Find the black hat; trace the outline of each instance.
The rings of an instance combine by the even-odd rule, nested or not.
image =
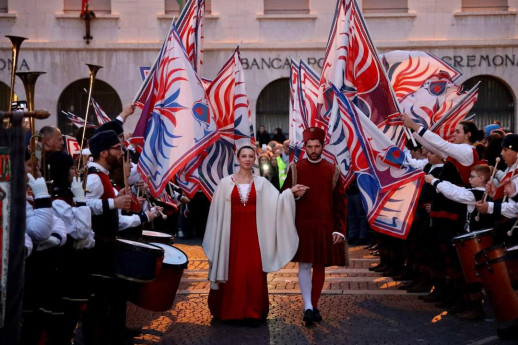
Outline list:
[[[105,131],[110,130],[116,131],[114,132],[118,135],[119,135],[123,133],[123,128],[122,123],[118,120],[113,120],[103,124],[98,128],[96,129],[95,134]]]
[[[49,171],[51,180],[53,180],[54,186],[59,185],[68,185],[69,172],[70,168],[74,165],[74,161],[72,157],[68,154],[62,151],[52,151],[46,158],[46,162],[50,167]]]
[[[518,134],[509,134],[505,136],[502,141],[502,148],[507,148],[512,150],[516,152],[518,152]]]
[[[89,147],[92,154],[93,155],[99,154],[101,151],[109,149],[111,146],[115,145],[120,144],[120,140],[116,132],[112,130],[108,130],[97,133],[93,137],[89,139]]]

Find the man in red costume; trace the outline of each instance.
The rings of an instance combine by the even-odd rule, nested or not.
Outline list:
[[[347,266],[345,238],[347,203],[338,167],[322,159],[325,134],[324,130],[316,127],[309,127],[303,133],[303,139],[307,158],[291,164],[283,189],[289,188],[296,184],[307,186],[305,193],[296,201],[296,216],[295,221],[299,239],[299,247],[292,261],[299,263],[298,277],[304,304],[304,315],[303,320],[308,326],[323,319],[317,307],[324,283],[326,266]],[[313,274],[311,277],[311,268],[313,268]]]

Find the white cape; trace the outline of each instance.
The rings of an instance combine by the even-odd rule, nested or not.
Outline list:
[[[262,177],[254,176],[254,181],[256,192],[256,210],[257,228],[263,272],[272,272],[277,271],[289,262],[296,253],[299,241],[295,225],[295,201],[292,191],[288,189],[281,193],[268,181]],[[231,194],[235,185],[230,175],[221,180],[214,193],[208,217],[203,244],[203,248],[209,262],[209,274],[208,278],[211,283],[211,288],[217,289],[217,283],[225,283],[228,279],[228,268],[230,237],[231,213]]]

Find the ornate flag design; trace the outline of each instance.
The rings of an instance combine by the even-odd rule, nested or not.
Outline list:
[[[290,150],[290,162],[296,162],[303,157],[304,153],[302,142],[303,135],[302,137],[303,130],[307,127],[307,123],[304,118],[301,112],[299,97],[300,97],[299,86],[299,66],[292,58],[291,62],[290,75],[290,101],[289,122],[290,126],[289,130]]]
[[[408,51],[396,50],[381,54],[380,58],[392,85],[396,97],[400,101],[409,94],[416,91],[433,75],[437,74],[442,71],[446,72],[451,76],[451,80],[456,81],[463,74],[432,54],[420,51]]]
[[[203,48],[202,50],[203,42],[203,31],[205,8],[205,0],[188,0],[181,13],[176,25],[179,36],[186,50],[188,58],[196,72],[201,76],[201,71]]]
[[[255,145],[254,132],[251,117],[243,70],[238,49],[236,49],[207,89],[207,94],[221,138],[206,150],[207,156],[203,160],[198,170],[200,185],[202,190],[210,200],[219,181],[224,177],[233,173],[236,165],[234,148],[243,143],[250,142]]]
[[[333,84],[372,120],[371,121],[379,127],[388,138],[400,145],[404,144],[403,135],[404,129],[401,125],[398,104],[389,80],[379,59],[358,6],[355,0],[339,0],[327,46],[321,76],[319,92],[320,113],[325,119],[332,106],[332,99],[325,99],[326,92]]]
[[[161,193],[170,179],[193,158],[198,155],[207,147],[218,139],[218,134],[201,81],[190,63],[176,30],[173,25],[172,33],[168,38],[162,52],[160,61],[154,74],[152,102],[146,105],[151,111],[146,130],[144,148],[138,164],[139,172],[148,180],[151,193],[155,197]]]
[[[84,119],[70,112],[67,112],[63,110],[61,111],[76,127],[80,128],[84,126]],[[97,128],[98,127],[89,122],[87,122],[87,127],[93,128]]]
[[[94,111],[97,117],[99,125],[101,125],[107,122],[111,121],[111,120],[108,116],[103,110],[97,102],[92,98],[91,99],[92,105],[94,109]]]
[[[80,153],[80,147],[76,139],[77,138],[71,137],[73,136],[64,135],[65,142],[65,146],[66,150],[69,155],[73,156]]]
[[[340,115],[343,122],[351,156],[351,162],[362,197],[362,201],[366,210],[369,223],[374,230],[393,236],[401,238],[406,238],[412,222],[423,179],[424,174],[421,170],[415,169],[405,163],[404,152],[387,139],[381,132],[361,111],[336,89],[334,89]]]
[[[434,116],[435,121],[430,128],[433,132],[439,135],[446,140],[451,140],[456,126],[464,119],[476,102],[478,98],[478,88],[479,82],[470,90],[467,93],[463,93],[463,98],[459,101],[445,114],[438,119]]]

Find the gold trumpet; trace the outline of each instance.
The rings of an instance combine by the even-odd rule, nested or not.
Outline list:
[[[24,87],[26,95],[27,107],[30,112],[34,111],[34,99],[35,87],[36,81],[40,75],[47,73],[45,72],[17,72],[16,75],[22,80]],[[35,135],[35,122],[33,117],[29,117],[29,121],[31,137],[30,143],[31,161],[31,168],[34,177],[37,169],[36,154],[36,141],[32,139],[34,138],[38,139],[40,137]]]
[[[90,80],[88,94],[88,98],[86,111],[84,119],[84,123],[82,136],[80,146],[80,154],[78,162],[77,171],[80,171],[81,165],[82,160],[83,162],[83,148],[84,140],[89,112],[93,87],[96,76],[99,69],[103,68],[102,66],[90,64],[85,64],[88,66],[90,74]]]
[[[10,38],[12,45],[12,59],[11,78],[9,104],[9,112],[13,111],[12,110],[12,103],[14,100],[14,95],[15,75],[17,67],[18,57],[21,44],[26,38],[25,37],[15,36],[6,35],[5,37]]]

